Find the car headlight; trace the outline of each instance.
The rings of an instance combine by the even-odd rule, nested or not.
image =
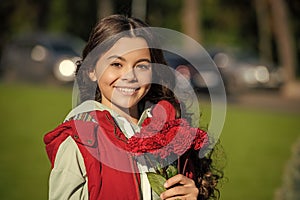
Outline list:
[[[47,55],[47,50],[44,46],[38,45],[37,45],[32,49],[31,54],[31,59],[35,61],[40,62],[46,59]]]
[[[63,59],[55,66],[54,70],[54,74],[57,79],[61,81],[70,81],[74,80],[75,73],[76,69],[76,65],[75,62],[70,59]]]
[[[269,73],[268,69],[264,66],[257,66],[255,72],[255,77],[258,82],[263,83],[267,83],[270,79]]]
[[[249,84],[266,83],[269,81],[270,77],[268,69],[264,66],[255,66],[257,67],[253,67],[246,69],[243,70],[243,76],[245,81]]]

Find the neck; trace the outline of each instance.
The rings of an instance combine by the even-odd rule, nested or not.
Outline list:
[[[139,115],[137,107],[137,105],[134,106],[130,108],[122,108],[114,106],[111,108],[120,115],[125,118],[130,122],[134,124],[137,124],[138,123]]]

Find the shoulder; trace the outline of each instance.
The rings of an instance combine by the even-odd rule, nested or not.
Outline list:
[[[75,141],[69,136],[61,143],[57,152],[54,163],[54,170],[61,170],[71,172],[76,174],[76,171],[78,174],[76,175],[85,176],[86,172],[85,173],[84,161],[83,157]]]
[[[92,100],[88,100],[83,102],[82,103],[71,110],[66,117],[64,121],[67,121],[71,119],[72,118],[79,118],[80,120],[82,114],[85,113],[89,113],[97,111],[104,111],[109,109],[102,104],[96,101]]]
[[[56,159],[57,154],[59,150],[65,151],[63,147],[67,147],[76,145],[79,143],[83,143],[90,144],[90,141],[95,141],[94,137],[96,128],[98,123],[93,122],[91,117],[90,117],[89,113],[84,113],[74,117],[81,118],[85,118],[90,120],[86,120],[88,121],[69,119],[71,120],[64,122],[57,127],[53,130],[44,135],[44,142],[46,146],[46,151],[48,155],[49,159],[52,164],[52,167],[54,167],[54,162]]]

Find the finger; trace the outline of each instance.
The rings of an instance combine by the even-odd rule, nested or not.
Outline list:
[[[187,186],[191,186],[195,185],[194,181],[191,179],[181,174],[178,174],[174,176],[169,179],[164,183],[164,187],[167,188],[171,187],[177,184],[185,185]]]
[[[173,197],[165,199],[166,200],[197,200],[197,198],[181,197]]]
[[[169,199],[167,200],[176,199],[191,199],[189,200],[197,199],[198,194],[199,192],[197,188],[195,187],[194,187],[193,187],[178,186],[171,188],[162,193],[160,196],[161,199]]]

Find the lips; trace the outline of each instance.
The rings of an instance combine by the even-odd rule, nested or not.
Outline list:
[[[135,94],[136,92],[139,88],[125,87],[115,87],[116,89],[124,95],[128,95],[127,96]]]

